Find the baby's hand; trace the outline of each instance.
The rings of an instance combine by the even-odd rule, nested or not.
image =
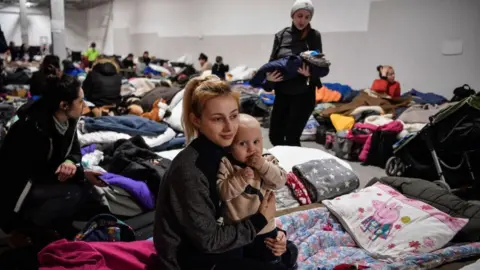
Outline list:
[[[265,160],[260,154],[256,153],[254,154],[248,158],[247,163],[247,165],[257,170],[259,170],[264,164]]]
[[[254,174],[253,170],[249,167],[247,167],[241,170],[241,174],[244,179],[252,179],[254,178]]]

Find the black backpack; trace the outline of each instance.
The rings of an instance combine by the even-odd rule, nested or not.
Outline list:
[[[451,101],[452,102],[460,101],[463,100],[463,99],[476,94],[476,91],[471,88],[468,84],[467,84],[462,85],[464,86],[458,87],[453,91],[454,95],[454,96]]]

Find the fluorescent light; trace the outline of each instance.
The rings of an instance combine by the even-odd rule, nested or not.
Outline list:
[[[34,7],[38,5],[38,3],[26,2],[26,6],[27,8]]]

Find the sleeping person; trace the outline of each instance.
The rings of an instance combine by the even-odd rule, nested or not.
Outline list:
[[[271,155],[262,155],[263,149],[263,140],[260,123],[250,115],[240,114],[238,130],[230,149],[230,154],[222,159],[217,176],[218,178],[217,184],[221,200],[224,202],[226,213],[224,221],[228,223],[234,223],[242,220],[256,213],[265,195],[267,190],[273,190],[278,189],[285,185],[286,181],[286,173],[278,164],[278,160]],[[267,224],[257,235],[254,242],[244,248],[245,256],[264,262],[275,263],[280,262],[280,257],[275,256],[265,243],[266,238],[271,238],[275,239],[277,236],[277,230],[274,219],[270,219]]]
[[[372,90],[378,93],[385,94],[393,98],[399,98],[401,91],[399,82],[395,81],[395,72],[392,66],[385,66],[379,65],[377,69],[380,78],[375,80],[372,85],[371,90]]]

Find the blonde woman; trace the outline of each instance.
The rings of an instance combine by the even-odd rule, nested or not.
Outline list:
[[[242,248],[251,243],[258,234],[276,214],[274,193],[267,193],[257,213],[235,224],[229,225],[221,223],[221,203],[217,189],[217,174],[221,160],[226,154],[225,148],[231,145],[239,125],[239,95],[231,90],[230,86],[215,76],[210,76],[205,79],[197,78],[190,81],[186,87],[183,102],[183,124],[189,145],[175,157],[162,182],[157,203],[154,233],[154,241],[157,252],[157,269],[286,269],[265,265],[243,258]],[[286,249],[286,241],[282,240],[272,247],[272,252],[282,255]]]

